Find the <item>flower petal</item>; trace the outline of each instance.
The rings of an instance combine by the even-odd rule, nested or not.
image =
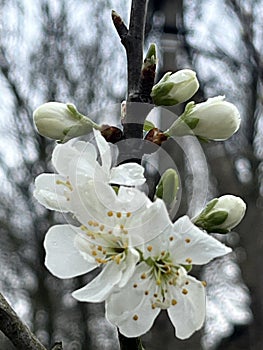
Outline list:
[[[74,242],[75,238],[79,231],[78,228],[71,225],[57,225],[51,227],[47,233],[44,242],[44,246],[46,251],[46,255],[45,264],[52,274],[60,278],[69,278],[81,275],[90,271],[97,267],[96,263],[93,264],[87,261],[76,247]]]
[[[169,317],[175,328],[175,332],[177,337],[181,339],[185,339],[190,337],[195,331],[200,329],[204,323],[205,317],[205,289],[201,282],[192,277],[185,276],[184,281],[184,285],[181,289],[176,286],[172,287],[173,291],[172,292],[173,296],[177,303],[173,305],[168,309],[168,313]]]
[[[112,159],[110,146],[101,134],[100,131],[93,129],[94,134],[98,148],[101,159],[102,166],[105,170],[105,171],[109,173],[112,163]]]
[[[146,180],[143,174],[144,174],[144,168],[140,165],[136,163],[125,163],[127,164],[122,164],[118,166],[111,169],[111,172],[110,183],[115,184],[130,186],[139,186],[143,184]]]
[[[121,280],[118,286],[121,288],[125,286],[132,276],[134,272],[136,265],[140,258],[140,256],[137,250],[133,249],[129,249],[126,255],[126,257],[125,261],[126,267],[124,271],[123,269],[123,275]]]
[[[191,221],[187,216],[183,216],[174,223],[172,232],[171,236],[174,238],[171,242],[170,247],[172,254],[176,259],[176,263],[183,264],[205,264],[217,257],[222,256],[231,252],[231,248],[227,247],[223,244],[194,225]]]
[[[101,302],[105,300],[113,291],[120,280],[122,276],[122,272],[120,266],[114,262],[108,262],[100,274],[88,284],[84,287],[72,293],[72,296],[76,299],[80,301],[91,302]]]
[[[48,209],[52,210],[56,210],[62,212],[66,212],[70,211],[69,194],[70,191],[63,183],[67,181],[64,177],[56,174],[49,174],[43,173],[38,176],[35,181],[35,185],[34,196],[38,201]],[[61,182],[61,184],[57,184],[57,180]]]
[[[142,279],[141,275],[149,270],[149,266],[144,263],[140,263],[137,267],[133,276],[123,289],[118,292],[111,295],[106,301],[105,308],[106,306],[106,318],[118,327],[121,333],[127,337],[137,337],[147,332],[152,327],[153,323],[160,311],[160,308],[152,308],[152,304],[151,300],[155,290],[156,286],[155,282],[151,279]],[[147,290],[147,296],[145,293]]]

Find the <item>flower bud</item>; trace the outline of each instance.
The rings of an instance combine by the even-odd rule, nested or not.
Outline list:
[[[100,129],[100,127],[95,123],[87,117],[79,113],[76,108],[73,104],[67,104],[56,102],[49,102],[40,106],[34,111],[33,116],[34,122],[38,132],[40,135],[64,142],[65,142],[72,138],[87,134],[91,132],[93,128]]]
[[[199,87],[199,83],[196,77],[196,73],[189,69],[178,70],[176,73],[167,72],[163,77],[157,84],[153,86],[151,96],[155,105],[163,105],[170,106],[187,101],[195,94]]]
[[[166,170],[161,177],[161,178],[156,188],[156,194],[155,192],[156,197],[161,198],[165,203],[168,210],[172,209],[176,201],[176,196],[179,189],[179,178],[177,172],[173,169],[171,168]]]
[[[239,197],[232,195],[225,195],[221,197],[216,198],[209,202],[205,208],[193,221],[195,225],[200,227],[204,229],[208,232],[212,232],[225,233],[229,232],[233,228],[238,225],[244,216],[246,209],[246,205],[244,201]]]
[[[170,136],[174,136],[195,135],[201,139],[208,140],[226,140],[238,130],[240,125],[240,115],[238,109],[231,103],[224,101],[225,96],[219,96],[212,98],[210,98],[205,102],[198,104],[192,102],[188,103],[183,114],[178,118],[166,132]]]

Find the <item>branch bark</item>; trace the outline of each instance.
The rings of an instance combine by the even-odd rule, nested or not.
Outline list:
[[[1,330],[19,350],[46,350],[46,349],[29,329],[20,319],[15,312],[8,303],[0,292],[0,328]]]
[[[0,292],[0,329],[5,335],[13,344],[17,349],[22,350],[47,350],[43,345],[30,330],[21,320]],[[60,342],[54,345],[51,350],[63,350],[62,343]]]

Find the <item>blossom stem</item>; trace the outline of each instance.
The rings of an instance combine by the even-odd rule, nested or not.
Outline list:
[[[127,338],[119,332],[118,333],[120,345],[120,349],[123,350],[145,350],[145,349],[142,344],[141,340],[139,337],[135,338]]]

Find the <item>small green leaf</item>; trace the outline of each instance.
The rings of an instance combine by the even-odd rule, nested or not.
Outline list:
[[[197,118],[192,117],[188,117],[184,119],[184,121],[189,127],[189,128],[193,130],[197,125],[199,121],[199,119]]]

